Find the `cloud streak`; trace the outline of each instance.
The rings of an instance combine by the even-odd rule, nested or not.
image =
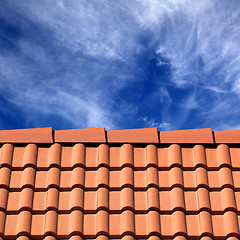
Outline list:
[[[14,111],[21,115],[21,122],[17,124],[13,120],[9,122],[7,115],[3,115],[0,122],[1,128],[53,126],[55,129],[93,127],[105,126],[108,130],[115,129],[157,126],[164,130],[187,128],[211,127],[215,130],[239,125],[240,110],[235,109],[240,97],[240,44],[238,40],[240,36],[240,12],[237,1],[195,1],[186,0],[176,1],[159,1],[155,0],[139,1],[123,1],[116,3],[109,1],[71,1],[50,1],[40,2],[25,1],[20,3],[15,1],[4,1],[0,9],[0,25],[2,32],[0,43],[0,93],[5,102],[0,107],[14,106]]]

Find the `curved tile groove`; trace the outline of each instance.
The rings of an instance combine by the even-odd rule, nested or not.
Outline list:
[[[182,234],[187,235],[187,227],[185,213],[181,211],[175,211],[174,213],[173,211],[172,218],[172,232],[176,234]]]
[[[129,165],[134,166],[134,161],[133,150],[133,146],[130,144],[126,144],[122,145],[120,152],[120,166]]]
[[[194,166],[202,166],[207,167],[206,155],[204,146],[200,145],[195,145],[193,149],[193,154]]]
[[[71,167],[73,168],[78,165],[83,166],[85,166],[85,156],[86,152],[85,145],[78,143],[74,145],[72,149],[71,163]]]
[[[230,156],[229,147],[225,144],[220,144],[219,146],[218,144],[217,151],[217,163],[219,167],[223,166],[227,166],[231,167],[232,166]]]
[[[207,234],[213,236],[213,230],[211,214],[209,212],[205,211],[201,211],[199,214],[200,230],[200,235]]]
[[[169,159],[168,164],[170,167],[175,166],[182,166],[182,159],[181,148],[180,146],[176,144],[173,144],[169,147],[168,158]]]
[[[236,213],[231,211],[226,211],[228,212],[224,213],[223,217],[224,225],[224,232],[226,236],[239,236],[239,225]]]
[[[14,148],[12,144],[7,144],[9,143],[5,144],[2,146],[1,161],[1,167],[5,165],[10,166],[12,165],[12,161]]]
[[[156,167],[158,166],[158,162],[157,147],[155,145],[151,145],[151,144],[147,146],[146,149],[146,160],[145,165],[148,166],[152,165]]]

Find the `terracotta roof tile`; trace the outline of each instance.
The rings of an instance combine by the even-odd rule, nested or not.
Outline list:
[[[54,131],[54,138],[56,142],[85,142],[83,143],[90,142],[102,143],[106,142],[105,132],[105,128],[91,128],[87,129],[78,129],[62,130],[58,130]]]
[[[230,130],[226,131],[214,131],[215,142],[218,143],[240,143],[240,130]]]
[[[238,145],[233,145],[226,142],[219,144],[204,144],[200,141],[192,145],[178,144],[179,139],[169,145],[148,143],[137,145],[124,140],[118,144],[112,144],[106,141],[93,144],[87,144],[82,137],[80,142],[71,141],[67,144],[55,143],[43,145],[31,141],[22,145],[6,142],[0,149],[0,239],[47,239],[51,240],[60,239],[97,239],[101,240],[114,239],[149,239],[153,240],[168,239],[180,240],[195,239],[209,240],[218,239],[236,240],[240,238],[240,149]]]
[[[48,128],[41,128],[27,129],[7,130],[1,130],[0,133],[0,142],[3,143],[52,143],[53,141],[52,132],[52,128],[50,127]]]
[[[123,130],[107,131],[107,139],[109,143],[153,143],[157,143],[159,142],[157,128],[147,128],[143,129],[133,129]]]
[[[163,143],[214,143],[212,129],[210,128],[206,128],[204,129],[196,129],[186,130],[166,131],[161,131],[160,134],[160,142]]]

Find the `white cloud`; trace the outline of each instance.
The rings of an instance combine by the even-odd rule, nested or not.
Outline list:
[[[145,116],[145,117],[140,118],[140,121],[141,119],[144,123],[146,128],[147,127],[156,127],[160,130],[169,130],[171,126],[170,123],[166,122],[158,122],[157,120],[153,119],[151,119]]]
[[[193,111],[198,111],[203,123],[220,128],[220,124],[215,121],[211,113],[215,113],[215,118],[222,117],[222,109],[230,112],[240,96],[240,35],[240,9],[236,7],[235,2],[228,4],[223,1],[161,0],[131,1],[123,0],[117,4],[112,1],[79,1],[75,0],[70,3],[65,1],[51,1],[43,2],[24,1],[20,3],[16,1],[7,4],[7,9],[0,8],[0,12],[5,21],[22,28],[22,37],[7,40],[18,49],[5,55],[0,52],[0,72],[1,80],[0,93],[28,113],[34,110],[47,115],[53,113],[64,119],[76,127],[89,127],[106,126],[110,128],[122,128],[120,120],[136,115],[140,107],[137,101],[133,103],[128,101],[124,94],[133,82],[137,82],[138,88],[130,94],[140,96],[145,92],[144,81],[152,77],[155,90],[150,98],[152,102],[160,104],[161,108],[154,110],[159,112],[159,118],[149,116],[144,123],[148,126],[157,126],[162,129],[179,128],[186,122]],[[168,67],[170,72],[167,81],[164,77],[152,76],[146,70],[147,62],[156,57],[156,67],[161,68]],[[175,100],[171,88],[180,91],[187,89],[188,93],[181,93],[183,98]],[[34,27],[38,30],[32,34],[28,31]],[[31,40],[35,34],[41,38]],[[139,63],[139,57],[143,58],[143,63]],[[207,97],[212,97],[211,101],[207,101]],[[236,111],[234,116],[240,115]],[[33,116],[32,123],[36,121]]]
[[[159,43],[156,53],[168,59],[171,64],[173,72],[173,79],[174,83],[180,86],[188,84],[192,82],[196,84],[200,82],[210,85],[222,85],[226,82],[231,82],[234,87],[240,76],[240,44],[238,40],[240,36],[240,25],[236,23],[240,21],[240,11],[234,9],[235,5],[228,5],[223,2],[197,1],[185,0],[187,1],[166,1],[167,7],[162,5],[161,1],[157,3],[154,1],[150,3],[159,7],[152,7],[150,15],[165,16],[163,20],[152,19],[153,25],[159,23],[159,29],[165,23],[167,27],[165,34],[165,40]],[[204,75],[207,79],[203,79]],[[214,78],[211,78],[214,73]]]
[[[27,38],[16,39],[13,43],[20,51],[6,58],[0,55],[1,61],[0,66],[2,78],[1,85],[3,96],[7,92],[11,95],[10,102],[23,107],[26,112],[34,109],[45,114],[55,113],[70,122],[76,127],[84,126],[91,127],[104,126],[108,128],[117,128],[112,118],[121,117],[121,113],[114,112],[112,97],[124,88],[129,80],[134,79],[135,72],[131,72],[131,63],[132,53],[140,47],[135,40],[135,34],[133,30],[134,21],[126,12],[107,2],[103,2],[103,5],[97,1],[91,3],[84,1],[74,1],[70,4],[63,1],[49,1],[45,3],[27,1],[22,3],[12,2],[8,7],[18,15],[24,16],[26,23],[35,24],[44,34],[49,33],[49,37],[52,42],[52,49],[39,42],[32,42]],[[121,72],[113,65],[119,62],[129,68]],[[61,53],[50,53],[55,47],[60,49]],[[2,15],[8,18],[8,12]],[[29,26],[22,26],[27,31]],[[63,74],[58,74],[59,69]],[[47,78],[43,79],[46,73]],[[131,109],[131,104],[127,107]],[[25,59],[30,59],[30,62]]]

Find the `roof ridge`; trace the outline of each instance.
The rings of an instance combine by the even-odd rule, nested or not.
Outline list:
[[[104,127],[96,128],[75,129],[57,130],[52,131],[52,127],[48,127],[44,128],[19,129],[9,130],[0,130],[0,143],[52,143],[56,142],[61,143],[123,143],[156,143],[171,144],[175,143],[180,144],[199,144],[240,143],[240,130],[236,130],[214,131],[210,128],[180,130],[164,131],[158,131],[157,127],[151,128],[127,129],[106,131]]]

